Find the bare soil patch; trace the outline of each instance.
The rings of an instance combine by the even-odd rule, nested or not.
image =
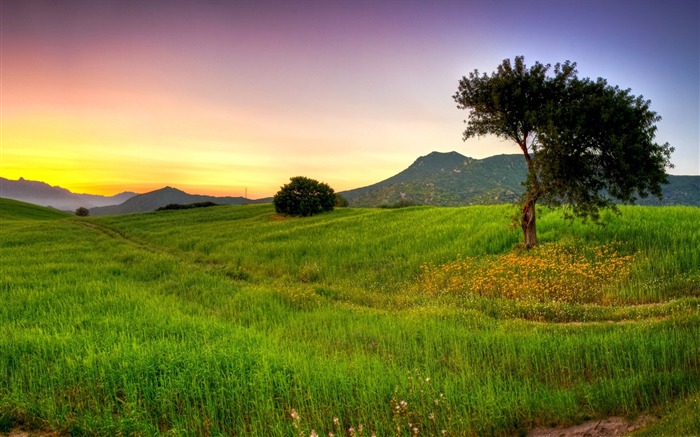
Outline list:
[[[611,417],[603,419],[589,421],[582,424],[564,428],[539,428],[531,430],[528,434],[528,437],[603,437],[622,436],[644,428],[657,420],[653,417],[648,415],[643,415],[638,417],[634,421],[629,421],[621,417]]]
[[[0,437],[58,437],[61,435],[56,433],[47,431],[36,430],[32,431],[28,431],[20,429],[13,429],[8,433],[0,432]]]
[[[563,428],[539,428],[530,430],[527,437],[612,437],[623,436],[641,429],[659,420],[649,415],[643,415],[638,417],[634,421],[629,421],[621,417],[611,417],[603,419],[589,421],[582,424]],[[14,429],[7,433],[0,432],[0,437],[61,437],[61,435],[54,432],[37,430],[29,431],[18,429]]]

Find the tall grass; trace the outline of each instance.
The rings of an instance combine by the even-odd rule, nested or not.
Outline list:
[[[657,412],[700,391],[700,294],[697,288],[700,264],[674,258],[697,257],[699,210],[691,208],[623,208],[623,215],[605,217],[605,228],[562,222],[557,214],[544,210],[539,221],[544,245],[570,239],[592,246],[618,240],[634,258],[628,279],[608,290],[610,302],[548,302],[538,298],[519,300],[460,295],[432,296],[420,287],[423,264],[445,265],[469,257],[492,261],[511,252],[519,238],[506,207],[368,209],[345,209],[308,219],[289,219],[275,215],[270,206],[244,206],[115,217],[38,221],[0,216],[0,260],[2,268],[0,328],[0,430],[19,424],[77,434],[273,435],[350,434],[372,435],[428,435],[513,434],[540,425],[576,423],[587,418]],[[634,286],[653,276],[661,284],[638,292]]]

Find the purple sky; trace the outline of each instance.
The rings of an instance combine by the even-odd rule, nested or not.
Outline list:
[[[501,153],[518,153],[518,146],[489,137],[461,142],[464,114],[452,100],[459,78],[475,69],[491,73],[503,59],[523,54],[527,64],[577,61],[580,76],[601,77],[652,101],[652,108],[662,116],[656,140],[676,146],[673,174],[700,174],[700,1],[209,1],[2,1],[2,177],[40,179],[78,191],[112,193],[126,189],[145,191],[170,184],[192,192],[240,195],[247,186],[251,197],[271,196],[290,176],[303,175],[323,180],[339,191],[371,184],[399,172],[419,156],[434,151],[453,151],[479,158]]]

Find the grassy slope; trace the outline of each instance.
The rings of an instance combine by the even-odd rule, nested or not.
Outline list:
[[[662,411],[700,390],[700,297],[699,210],[695,208],[623,208],[623,217],[605,216],[607,227],[570,226],[546,210],[538,219],[544,243],[570,238],[591,243],[613,239],[623,241],[627,251],[638,253],[630,280],[606,291],[612,305],[534,302],[454,296],[434,299],[417,286],[424,263],[445,263],[463,256],[492,258],[513,248],[520,235],[509,226],[507,207],[415,208],[396,210],[347,209],[309,219],[279,219],[268,205],[165,212],[133,216],[43,222],[28,220],[4,221],[0,234],[3,304],[0,308],[0,376],[0,429],[17,422],[77,433],[138,433],[290,435],[298,431],[326,433],[359,425],[385,436],[399,427],[406,436],[416,426],[422,435],[439,434],[444,428],[451,434],[507,434],[542,425],[574,423],[589,417]],[[680,430],[699,432],[681,408]],[[291,418],[292,408],[301,416],[299,422]]]
[[[0,220],[48,220],[67,217],[70,216],[68,213],[50,208],[43,207],[15,200],[3,198],[0,198]]]

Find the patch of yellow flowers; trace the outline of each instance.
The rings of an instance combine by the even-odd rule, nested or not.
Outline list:
[[[516,250],[505,254],[475,258],[467,257],[441,265],[423,264],[419,284],[422,291],[436,297],[446,295],[470,296],[551,302],[590,303],[603,301],[605,288],[619,283],[629,276],[634,259],[634,255],[623,255],[619,253],[620,243],[614,243],[595,246],[578,245],[569,241],[541,245],[529,250]]]

